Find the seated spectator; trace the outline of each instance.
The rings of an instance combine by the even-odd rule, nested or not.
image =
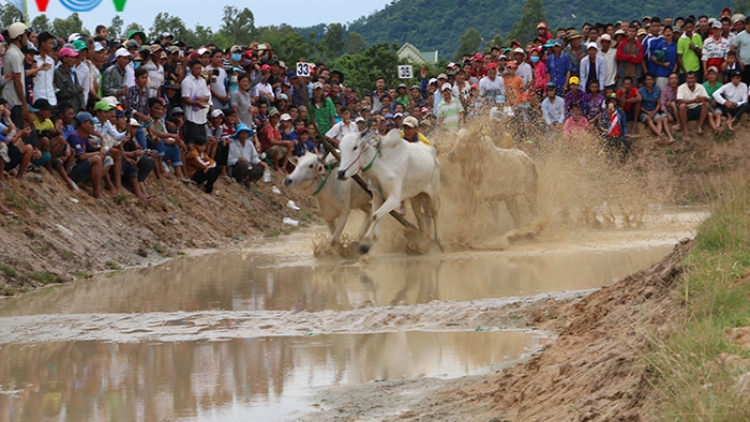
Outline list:
[[[280,118],[280,126],[279,130],[283,140],[290,141],[294,144],[292,155],[297,156],[305,155],[305,146],[300,141],[298,133],[291,117],[288,113],[283,113]],[[302,123],[300,126],[305,127]]]
[[[33,123],[34,127],[38,133],[40,145],[50,153],[50,163],[46,166],[53,169],[52,173],[58,175],[61,180],[73,191],[77,191],[78,188],[67,175],[68,170],[72,162],[75,157],[72,150],[62,136],[58,124],[52,122],[51,118],[52,107],[46,99],[35,100],[33,106],[29,108],[39,110],[35,113],[36,117]]]
[[[587,110],[585,114],[586,119],[592,124],[599,125],[601,115],[606,105],[606,98],[600,91],[600,83],[597,81],[591,81],[589,84],[589,98]]]
[[[564,101],[561,97],[557,96],[557,89],[554,83],[551,82],[547,84],[546,97],[542,103],[541,107],[544,120],[549,130],[561,130],[565,120],[565,106]]]
[[[563,135],[570,137],[578,137],[588,132],[590,128],[589,122],[583,115],[581,105],[576,103],[571,106],[571,116],[565,122],[563,126]]]
[[[715,134],[720,134],[722,123],[722,110],[717,102],[714,100],[713,95],[718,89],[722,87],[723,83],[718,80],[718,67],[712,66],[706,70],[705,77],[706,81],[703,84],[709,99],[708,103],[709,107],[707,118],[710,126]]]
[[[707,115],[709,106],[707,93],[703,85],[697,83],[697,78],[694,72],[688,72],[686,76],[686,82],[678,87],[677,94],[677,102],[680,122],[683,132],[683,137],[686,141],[691,139],[688,132],[687,126],[687,122],[693,120],[698,120],[696,132],[699,136],[703,134],[703,125]]]
[[[631,77],[625,77],[621,88],[616,91],[616,95],[620,102],[620,107],[624,110],[628,122],[637,122],[640,113],[642,98],[638,89],[634,86],[634,79]],[[637,125],[633,125],[633,134],[635,135],[637,131]]]
[[[571,117],[571,106],[575,104],[579,105],[583,112],[587,113],[588,103],[591,97],[586,92],[579,88],[580,79],[576,76],[571,76],[569,82],[570,91],[565,96],[565,117]]]
[[[721,65],[722,82],[727,83],[731,81],[730,73],[734,70],[740,70],[742,73],[744,70],[744,64],[737,59],[737,52],[731,49],[727,54],[726,61]]]
[[[155,166],[154,153],[141,149],[136,140],[136,133],[137,129],[140,124],[133,118],[128,119],[126,115],[122,114],[119,118],[114,118],[114,125],[116,130],[122,133],[126,133],[126,137],[122,141],[117,147],[122,150],[122,173],[130,183],[134,194],[141,200],[148,200],[154,198],[146,191],[145,181]],[[114,112],[110,112],[110,116],[114,116]]]
[[[185,167],[187,175],[198,185],[206,183],[204,190],[208,195],[217,196],[213,191],[214,184],[221,172],[214,161],[207,155],[207,139],[199,134],[191,145],[191,148],[185,158],[186,160]]]
[[[119,132],[114,124],[110,121],[110,114],[114,114],[114,108],[106,102],[100,101],[95,104],[94,108],[95,116],[99,123],[94,125],[94,133],[100,140],[100,145],[107,155],[109,155],[112,164],[114,177],[114,183],[110,185],[109,175],[105,173],[105,181],[111,188],[112,195],[121,194],[128,194],[121,182],[122,170],[122,150],[116,148],[127,136],[128,132]],[[109,159],[105,164],[105,168],[110,163]]]
[[[224,112],[220,109],[215,109],[209,114],[210,118],[206,127],[207,137],[206,154],[213,160],[215,159],[219,142],[223,135],[222,128],[224,117]]]
[[[294,143],[291,141],[284,141],[278,128],[278,124],[280,120],[280,114],[276,109],[270,111],[268,123],[260,130],[259,140],[262,152],[271,160],[272,168],[277,171],[286,172],[286,167],[294,148]]]
[[[679,78],[676,72],[669,73],[667,87],[661,90],[660,101],[662,110],[667,118],[667,124],[678,123],[671,128],[674,131],[679,131],[682,129],[679,125],[679,111],[677,106],[676,99]]]
[[[747,111],[748,105],[748,86],[742,80],[742,74],[738,69],[731,72],[731,82],[723,86],[713,94],[713,97],[719,105],[722,111],[727,117],[727,126],[730,131],[734,132],[733,124]]]
[[[93,116],[87,112],[79,112],[76,116],[78,126],[76,130],[68,136],[66,140],[73,150],[76,157],[75,163],[68,175],[76,183],[81,183],[91,178],[93,189],[92,195],[99,200],[106,200],[101,188],[104,159],[106,155],[103,149],[93,146],[88,139],[94,134]]]
[[[233,140],[230,144],[228,159],[228,173],[232,177],[239,183],[249,190],[251,182],[255,182],[261,179],[267,164],[260,159],[254,145],[248,139],[255,134],[253,130],[241,122],[233,136]]]
[[[15,130],[15,126],[10,122],[10,126],[6,126],[0,122],[0,139],[5,145],[7,149],[7,156],[3,158],[4,164],[4,171],[0,171],[0,188],[6,189],[6,185],[2,182],[3,172],[9,172],[16,171],[16,179],[22,179],[25,171],[31,162],[34,150],[32,146],[24,144],[23,138],[31,133],[30,128],[19,130]],[[1,110],[8,121],[10,118],[10,111],[6,109]],[[13,129],[15,132],[13,135],[9,136]]]
[[[165,113],[165,107],[159,98],[152,97],[148,101],[149,118],[154,122],[147,128],[148,148],[157,151],[156,168],[158,177],[169,178],[169,172],[165,167],[166,162],[170,162],[175,172],[177,179],[185,183],[191,183],[192,181],[184,175],[182,169],[183,165],[182,154],[186,149],[186,145],[178,136],[168,133],[162,119]],[[174,108],[173,115],[176,115]]]
[[[654,73],[647,72],[645,76],[645,85],[639,89],[642,100],[639,121],[646,124],[657,137],[657,142],[661,142],[662,131],[666,131],[668,135],[668,144],[674,141],[668,124],[666,120],[666,116],[661,110],[660,103],[661,89],[655,85],[656,78]]]
[[[303,124],[301,129],[298,131],[298,135],[300,138],[300,145],[303,145],[306,150],[317,155],[318,151],[313,141],[309,138],[309,133]]]
[[[602,126],[606,129],[606,134],[603,141],[605,146],[609,151],[610,158],[614,158],[613,150],[620,149],[620,161],[624,162],[631,145],[632,141],[627,131],[627,124],[625,111],[618,107],[620,103],[616,94],[612,94],[607,100],[607,107],[605,112],[602,116]]]

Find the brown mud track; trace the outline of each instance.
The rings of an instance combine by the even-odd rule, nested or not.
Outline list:
[[[525,318],[536,328],[560,333],[556,341],[543,347],[542,351],[525,362],[491,374],[451,380],[421,379],[387,381],[354,387],[330,389],[317,397],[322,411],[301,419],[308,421],[358,421],[363,420],[398,421],[486,421],[493,419],[530,422],[543,421],[651,421],[654,403],[651,399],[647,370],[641,356],[655,336],[666,334],[670,321],[682,311],[673,293],[683,271],[682,262],[692,245],[691,240],[684,240],[675,246],[674,251],[657,264],[633,274],[580,300],[572,299],[554,306],[528,308]]]

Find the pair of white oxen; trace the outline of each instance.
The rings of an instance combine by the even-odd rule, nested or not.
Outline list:
[[[371,215],[371,219],[366,219],[360,234],[360,253],[367,253],[373,245],[378,225],[381,219],[392,211],[398,209],[403,201],[410,200],[421,233],[426,234],[430,228],[425,216],[432,221],[435,242],[442,248],[439,240],[436,221],[439,203],[440,183],[440,166],[435,149],[419,142],[411,143],[402,139],[398,130],[392,130],[385,137],[366,132],[345,135],[340,143],[341,163],[336,163],[330,156],[324,159],[310,152],[292,161],[297,167],[285,180],[284,184],[316,197],[320,214],[326,222],[331,233],[330,242],[334,246],[342,233],[351,210],[358,209]],[[486,175],[482,179],[481,186],[473,186],[488,201],[504,201],[516,226],[521,223],[516,201],[520,196],[527,200],[531,212],[536,216],[537,175],[536,168],[532,160],[520,150],[495,148],[493,144],[489,149],[491,157],[484,157]],[[468,136],[458,133],[458,140],[448,155],[449,159],[462,149],[473,147],[460,141]],[[351,177],[359,172],[373,194],[372,199]],[[477,142],[493,142],[486,137]]]

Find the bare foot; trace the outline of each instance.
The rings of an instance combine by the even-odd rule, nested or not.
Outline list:
[[[106,202],[106,197],[103,193],[99,192],[94,192],[93,195],[93,197],[103,202]]]
[[[696,129],[696,133],[699,135],[703,135],[705,133],[703,129],[701,128],[703,127]]]
[[[7,216],[11,216],[15,215],[15,213],[11,211],[2,204],[0,204],[0,213]]]
[[[681,125],[677,124],[672,126],[672,130],[675,132],[678,132],[682,130]]]
[[[733,123],[733,121],[727,121],[727,128],[732,132],[734,132]]]

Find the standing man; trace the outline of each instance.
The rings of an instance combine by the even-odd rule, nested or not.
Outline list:
[[[437,118],[442,127],[443,128],[449,131],[453,131],[457,130],[464,110],[460,100],[452,96],[452,86],[447,82],[442,85],[441,90],[442,98],[437,107]]]
[[[55,87],[59,90],[57,94],[58,102],[61,103],[66,102],[72,105],[75,113],[84,109],[85,105],[83,97],[83,89],[79,83],[77,75],[75,71],[75,63],[79,54],[72,49],[66,47],[61,49],[58,55],[61,62],[60,66],[55,71],[55,77],[54,79]]]
[[[130,52],[127,49],[121,48],[115,52],[115,64],[108,67],[104,72],[102,78],[102,93],[104,97],[110,96],[114,96],[122,101],[127,88],[125,85],[125,78],[126,68],[131,60],[132,56]]]
[[[2,96],[8,103],[11,108],[11,119],[18,128],[24,128],[24,120],[29,111],[28,104],[26,100],[25,75],[24,60],[25,56],[21,49],[26,46],[28,41],[27,33],[28,27],[23,23],[17,22],[10,25],[7,31],[10,39],[9,44],[4,57],[3,75],[8,79],[3,87]]]
[[[185,105],[185,135],[187,143],[191,140],[195,139],[199,136],[206,137],[206,132],[207,114],[209,109],[210,93],[207,83],[201,76],[203,68],[201,61],[198,59],[194,59],[189,62],[189,67],[190,73],[182,82],[181,88],[182,92],[182,100]]]
[[[563,54],[562,41],[559,39],[555,39],[553,46],[553,54],[547,57],[546,68],[548,76],[548,81],[553,83],[556,88],[558,95],[562,95],[567,89],[572,67],[570,57],[568,54]]]
[[[599,50],[595,42],[590,42],[587,47],[587,56],[581,60],[580,69],[581,78],[580,76],[581,87],[583,87],[586,92],[590,92],[589,88],[589,84],[594,81],[598,82],[600,86],[605,85],[606,75],[606,69],[605,58],[598,54]]]
[[[741,30],[735,37],[732,43],[732,49],[737,51],[740,63],[744,68],[742,80],[746,85],[750,83],[750,58],[750,34],[745,30]],[[750,24],[750,16],[745,19],[745,24]],[[739,20],[734,23],[742,22]]]
[[[683,27],[684,33],[679,39],[677,44],[678,60],[681,72],[680,77],[680,82],[685,82],[687,78],[687,74],[691,72],[695,74],[697,82],[701,82],[701,63],[700,59],[702,54],[703,40],[700,35],[693,32],[694,24],[692,20],[688,19]]]
[[[48,32],[42,32],[37,36],[39,55],[35,57],[39,71],[34,79],[33,96],[34,100],[42,99],[46,99],[52,107],[57,106],[57,99],[55,93],[54,83],[55,63],[55,59],[51,56],[55,43],[55,37]]]

